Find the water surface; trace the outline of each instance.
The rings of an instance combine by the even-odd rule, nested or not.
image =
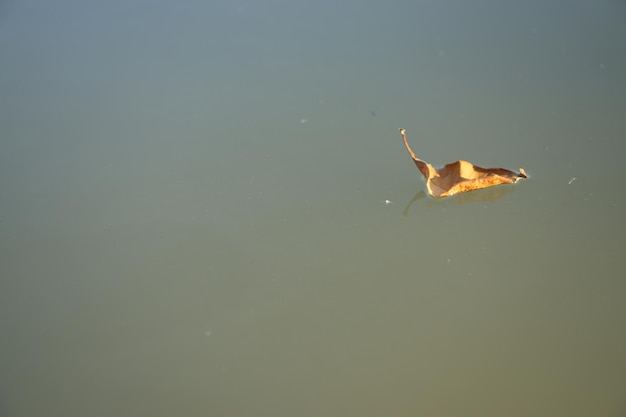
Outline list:
[[[626,5],[619,1],[499,2],[495,1],[347,2],[109,2],[97,5],[61,0],[54,2],[5,2],[0,9],[0,217],[0,416],[188,415],[193,416],[620,416],[626,412],[626,326],[624,153],[626,124]],[[530,180],[440,201],[424,196],[424,183],[401,143],[398,127],[405,127],[415,153],[436,166],[464,158],[481,166],[525,167]]]

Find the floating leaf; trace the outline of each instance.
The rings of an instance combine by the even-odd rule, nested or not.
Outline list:
[[[418,158],[411,149],[406,138],[406,130],[401,128],[400,131],[405,145],[414,162],[426,180],[427,189],[430,195],[434,197],[445,197],[457,194],[489,187],[501,184],[515,183],[521,179],[527,179],[526,173],[521,167],[519,173],[502,168],[485,168],[474,165],[467,161],[461,160],[448,164],[441,168],[437,169],[430,164]]]

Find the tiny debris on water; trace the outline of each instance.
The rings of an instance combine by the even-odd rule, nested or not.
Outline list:
[[[570,179],[568,183],[568,185],[571,185],[576,179],[576,177],[574,177]]]
[[[390,200],[386,199],[385,200],[381,200],[381,202],[382,202],[386,205],[392,204],[394,203]]]

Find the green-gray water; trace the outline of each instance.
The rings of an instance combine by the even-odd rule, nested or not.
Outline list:
[[[616,417],[626,414],[626,186],[626,117],[626,3],[622,1],[358,1],[136,2],[31,1],[0,2],[0,417],[164,416],[267,417],[489,416]],[[529,180],[439,201],[423,196],[424,184],[403,145],[397,128],[405,127],[415,153],[436,166],[462,158],[483,166],[524,167]]]

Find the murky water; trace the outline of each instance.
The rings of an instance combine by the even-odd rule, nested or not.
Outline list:
[[[104,2],[96,6],[76,1],[4,2],[0,8],[0,410],[2,416],[401,416],[622,416],[626,411],[626,237],[625,156],[626,152],[626,4],[622,1],[587,1],[257,2]],[[480,165],[527,169],[529,180],[441,201],[424,196],[424,184],[401,142],[398,127],[405,127],[416,154],[436,166],[462,158]]]

